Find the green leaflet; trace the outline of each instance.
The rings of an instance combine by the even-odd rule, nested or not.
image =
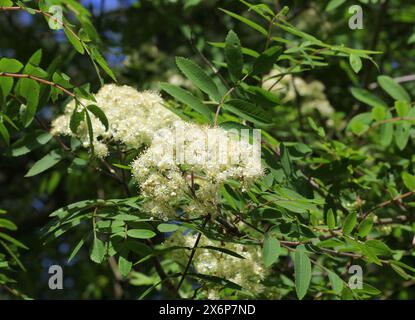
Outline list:
[[[233,282],[223,278],[215,276],[203,274],[195,273],[188,273],[188,276],[194,278],[198,279],[216,284],[226,288],[229,288],[237,290],[242,290],[241,286]]]
[[[141,239],[148,239],[153,237],[156,235],[153,231],[145,229],[132,229],[127,231],[127,234],[129,237]]]
[[[336,221],[335,216],[332,209],[330,208],[327,212],[327,225],[330,230],[335,229],[336,225]]]
[[[81,54],[84,54],[85,50],[83,44],[79,38],[73,30],[66,27],[64,28],[64,32],[68,40],[72,45],[75,49],[77,51]]]
[[[85,242],[84,238],[82,238],[74,248],[70,255],[68,259],[68,262],[70,262],[77,254],[80,250],[84,244]]]
[[[1,58],[0,61],[0,72],[16,73],[20,71],[23,67],[23,64],[19,61],[15,59],[9,58]]]
[[[229,71],[231,76],[233,77],[234,81],[236,81],[242,77],[243,61],[243,57],[242,53],[240,40],[235,32],[231,30],[228,34],[225,41],[225,56]]]
[[[267,234],[266,234],[264,239],[262,251],[263,255],[264,265],[265,267],[269,267],[277,261],[279,256],[281,252],[281,247],[279,241],[271,235]]]
[[[28,247],[21,242],[6,234],[2,232],[0,232],[0,238],[1,238],[20,248],[23,249],[28,249]]]
[[[329,11],[333,11],[334,10],[346,2],[346,0],[330,0],[330,1],[327,6],[325,10],[329,12]]]
[[[295,283],[297,296],[301,301],[307,293],[311,280],[311,263],[306,253],[304,245],[300,245],[295,249],[294,256]]]
[[[393,139],[394,131],[394,127],[393,123],[387,123],[382,125],[381,124],[380,133],[380,144],[385,147],[389,146],[392,143]],[[388,110],[387,109],[385,119],[391,119],[392,117],[392,115],[390,111]]]
[[[93,241],[93,245],[91,250],[90,253],[90,258],[93,262],[97,263],[101,263],[104,260],[106,252],[105,245],[103,241],[96,237],[95,237]]]
[[[87,125],[89,141],[89,146],[91,150],[91,154],[94,155],[94,137],[92,121],[88,112],[85,112],[85,116]]]
[[[396,124],[395,135],[395,142],[397,146],[400,150],[404,150],[407,145],[409,140],[410,130],[410,125],[408,124],[398,124],[397,126]]]
[[[106,73],[110,76],[112,80],[117,81],[115,74],[113,72],[108,65],[106,61],[102,56],[99,51],[95,48],[92,48],[91,55],[93,58]]]
[[[406,172],[403,172],[402,174],[402,178],[405,185],[410,191],[415,190],[415,176],[410,174]]]
[[[341,293],[343,289],[343,281],[335,272],[328,270],[328,275],[333,291],[337,294],[341,294]]]
[[[1,218],[0,219],[0,228],[5,228],[13,231],[17,230],[17,226],[11,221],[7,219]]]
[[[349,61],[351,66],[355,73],[359,73],[359,72],[362,68],[362,62],[361,58],[357,55],[355,54],[351,54],[349,57]]]
[[[77,111],[78,107],[77,106],[71,115],[70,120],[69,126],[71,131],[75,134],[77,133],[77,130],[81,123],[85,118],[85,110],[79,111]]]
[[[396,101],[394,105],[394,107],[399,117],[403,117],[407,116],[409,112],[411,107],[409,102],[405,101]]]
[[[173,232],[177,230],[178,230],[179,226],[177,224],[173,224],[164,223],[157,225],[157,228],[159,231],[164,233]]]
[[[8,7],[13,5],[13,2],[10,0],[0,0],[0,6],[3,7]]]
[[[118,266],[120,273],[122,277],[127,277],[131,270],[133,265],[131,261],[129,261],[128,256],[129,252],[128,248],[124,246],[124,248],[123,246],[119,255],[118,262]]]
[[[281,162],[282,168],[286,176],[291,178],[292,177],[295,175],[295,169],[292,162],[289,152],[289,151],[282,141],[280,145]]]
[[[161,89],[165,91],[174,98],[186,105],[190,107],[202,115],[207,121],[212,122],[212,114],[208,107],[199,99],[197,98],[189,92],[179,87],[166,83],[161,83],[160,85]]]
[[[351,212],[353,213],[348,214],[344,221],[343,226],[343,232],[346,234],[350,234],[353,230],[357,222],[357,216],[355,212]]]
[[[374,120],[376,121],[380,121],[384,120],[386,116],[387,110],[385,107],[377,106],[373,108],[371,113]]]
[[[10,135],[8,130],[4,124],[2,118],[0,118],[0,135],[3,139],[7,146],[8,145],[10,144]]]
[[[260,55],[256,60],[253,66],[253,68],[251,72],[251,75],[261,75],[266,73],[270,71],[276,62],[281,51],[281,47],[277,46],[274,46],[269,48]]]
[[[62,155],[55,150],[52,150],[51,152],[36,162],[30,169],[26,174],[25,177],[31,177],[39,174],[47,170],[52,167],[58,163],[63,159]]]
[[[188,59],[181,57],[176,57],[176,63],[181,72],[198,88],[202,91],[209,95],[211,98],[217,102],[219,102],[221,98],[220,94],[216,85],[213,81],[199,65]]]
[[[99,119],[99,120],[104,126],[106,130],[108,132],[109,124],[108,120],[105,114],[102,110],[101,108],[100,108],[96,105],[89,105],[85,108],[89,111],[96,117]]]
[[[364,89],[358,88],[352,88],[351,91],[352,95],[358,100],[370,106],[375,107],[379,106],[383,107],[387,107],[387,104],[384,102],[379,98],[370,92]]]
[[[46,144],[52,139],[52,135],[48,132],[41,130],[36,130],[31,134],[23,137],[10,146],[6,153],[11,156],[16,157],[24,155]]]
[[[347,127],[347,129],[352,131],[353,133],[357,135],[361,135],[365,133],[369,128],[369,127],[372,122],[372,114],[368,112],[364,113],[361,113],[355,116],[349,123]]]
[[[266,111],[262,110],[259,106],[253,104],[247,101],[238,99],[228,100],[223,106],[223,109],[227,110],[244,119],[252,122],[258,126],[263,127],[267,127],[272,126],[267,115]]]
[[[377,78],[380,87],[389,95],[394,99],[408,102],[412,101],[409,95],[405,89],[391,78],[387,76],[382,75]]]
[[[358,233],[359,237],[363,238],[367,236],[370,232],[373,226],[373,221],[371,217],[368,217],[360,223],[358,229]]]
[[[267,36],[268,33],[267,30],[258,24],[244,17],[237,14],[221,8],[219,9],[228,15],[240,21],[259,32],[264,35]]]

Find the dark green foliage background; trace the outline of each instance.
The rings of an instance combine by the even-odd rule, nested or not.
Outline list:
[[[343,44],[347,47],[383,52],[373,57],[380,69],[364,58],[362,70],[356,75],[349,65],[348,58],[327,57],[328,66],[303,71],[300,76],[308,81],[316,79],[324,83],[328,99],[334,107],[340,127],[326,127],[326,141],[318,137],[310,126],[306,117],[298,117],[295,105],[282,106],[273,117],[273,126],[270,132],[277,141],[304,143],[314,151],[309,158],[294,157],[296,164],[309,175],[319,179],[330,188],[331,195],[345,202],[366,201],[362,210],[366,211],[390,199],[390,193],[386,189],[402,194],[408,191],[401,177],[403,170],[413,174],[415,144],[411,138],[405,149],[399,150],[394,144],[386,148],[379,147],[379,137],[375,135],[356,136],[343,126],[358,113],[370,112],[371,108],[355,99],[350,92],[351,87],[369,88],[382,73],[393,78],[413,75],[415,68],[415,46],[408,41],[414,32],[415,4],[402,0],[388,0],[370,4],[361,3],[364,11],[364,30],[352,30],[348,28],[348,2],[332,11],[325,11],[328,1],[263,1],[278,12],[283,6],[289,6],[288,20],[300,29],[329,44]],[[28,246],[29,250],[19,250],[20,258],[27,271],[23,272],[14,264],[9,276],[17,281],[11,286],[23,294],[36,299],[80,298],[85,299],[116,298],[116,280],[107,262],[100,265],[90,262],[87,247],[83,247],[75,259],[68,264],[67,259],[73,247],[91,226],[84,223],[44,246],[41,228],[50,221],[49,214],[60,207],[81,200],[99,198],[111,199],[125,197],[122,186],[89,167],[68,171],[69,162],[63,160],[51,170],[31,178],[24,177],[30,167],[50,150],[47,145],[21,157],[6,156],[7,145],[1,140],[0,173],[0,208],[8,212],[4,217],[14,222],[19,229],[8,233]],[[160,0],[141,0],[129,5],[122,1],[112,10],[101,10],[106,1],[94,2],[92,21],[102,41],[98,47],[110,63],[119,83],[131,85],[139,89],[159,88],[159,82],[167,80],[170,75],[179,74],[175,62],[175,56],[189,57],[208,70],[200,52],[212,62],[224,62],[224,55],[221,49],[210,46],[207,42],[223,42],[230,28],[237,33],[244,47],[263,51],[264,39],[254,30],[223,13],[219,8],[242,14],[259,23],[264,22],[237,0],[176,1]],[[45,70],[55,58],[60,56],[59,70],[69,75],[75,87],[89,82],[93,93],[101,86],[89,57],[77,53],[62,35],[50,30],[41,16],[33,16],[29,23],[23,23],[22,13],[0,11],[0,57],[12,57],[25,63],[40,47],[43,53],[41,65]],[[379,298],[415,299],[414,278],[404,280],[390,268],[379,269],[372,264],[365,269],[370,284],[380,290]],[[414,224],[405,222],[404,227],[394,226],[392,232],[383,238],[389,247],[406,251],[404,262],[413,267],[415,258],[412,240],[415,229]],[[65,290],[49,291],[47,269],[50,264],[64,265]],[[381,209],[379,216],[394,217],[404,214],[413,219],[414,203],[410,197],[404,200],[405,205],[393,204]],[[60,101],[39,106],[38,115],[46,125],[60,112],[65,97],[60,97]],[[146,288],[133,286],[122,280],[123,298],[137,298]],[[335,139],[345,145],[336,150],[334,146],[326,153],[320,145]],[[25,134],[29,135],[40,126],[35,123],[12,137],[12,142]],[[371,91],[386,101],[391,108],[394,101],[378,87]],[[404,86],[411,96],[415,95],[415,82],[405,82]],[[323,166],[311,165],[311,158],[329,160],[328,164]],[[0,298],[18,298],[5,289],[0,286]],[[317,112],[312,117],[319,126],[326,126]],[[367,164],[360,166],[362,154],[372,157]],[[143,263],[139,272],[146,273],[152,266]],[[151,297],[169,297],[169,293],[163,291]],[[283,37],[288,34],[276,29],[273,35]],[[292,276],[292,270],[287,272],[285,264],[280,270]],[[294,290],[284,298],[296,298]],[[130,183],[131,192],[136,193],[137,187]],[[111,82],[111,78],[103,73],[105,82]],[[330,202],[324,210],[326,216],[328,207],[337,205]],[[307,298],[318,297],[315,292]],[[185,6],[193,1],[195,5]],[[121,63],[120,56],[125,58]]]

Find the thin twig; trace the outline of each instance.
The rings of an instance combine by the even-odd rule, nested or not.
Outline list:
[[[77,99],[75,94],[74,93],[59,85],[51,81],[27,74],[20,74],[4,72],[0,72],[0,77],[1,77],[24,78],[33,80],[40,83],[54,87],[62,91],[66,94],[74,98],[75,99]]]
[[[367,211],[363,214],[361,220],[365,219],[369,214],[379,209],[387,206],[393,203],[401,200],[415,194],[415,191],[410,191],[408,192],[395,197],[392,199],[381,203]]]
[[[193,259],[198,245],[202,235],[202,232],[199,232],[197,236],[196,240],[192,248],[192,250],[188,261],[184,271],[177,287],[176,290],[178,292],[186,276],[191,264]],[[208,222],[210,218],[210,215],[207,215],[205,218],[204,222],[203,220],[202,228],[204,228]]]

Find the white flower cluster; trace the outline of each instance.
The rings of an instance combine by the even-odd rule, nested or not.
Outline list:
[[[152,200],[147,203],[147,209],[154,214],[162,218],[175,217],[178,199],[183,202],[181,207],[189,217],[208,214],[215,214],[219,200],[218,196],[219,190],[225,181],[231,179],[238,180],[244,186],[248,186],[263,174],[261,166],[260,152],[257,145],[249,143],[248,139],[241,139],[220,128],[211,128],[181,121],[177,121],[171,128],[165,130],[154,136],[151,146],[137,159],[133,163],[133,175],[140,185],[144,195]]]
[[[269,74],[264,77],[263,88],[281,96],[284,102],[290,102],[295,101],[297,93],[302,97],[302,111],[306,113],[316,109],[324,116],[330,116],[334,111],[324,92],[325,88],[324,84],[316,80],[308,82],[299,77],[294,76],[290,74],[284,75],[281,79],[277,76],[285,71],[275,67]],[[280,81],[277,82],[278,78]]]
[[[103,86],[95,96],[96,102],[83,99],[81,102],[84,106],[94,104],[101,108],[107,117],[109,122],[109,130],[105,132],[105,127],[96,117],[91,114],[91,120],[93,128],[94,138],[93,144],[96,155],[101,158],[107,157],[108,152],[108,145],[111,141],[120,142],[131,148],[137,148],[144,144],[150,144],[155,131],[168,126],[179,119],[176,115],[163,107],[163,100],[157,93],[149,91],[139,92],[133,88],[128,86],[120,86],[113,84]],[[71,131],[69,126],[71,115],[75,108],[75,101],[72,100],[66,107],[63,115],[55,119],[52,124],[52,134],[74,135]],[[89,140],[86,122],[83,120],[77,130],[76,136],[80,139],[84,147],[89,147]]]
[[[177,209],[181,208],[188,216],[195,216],[215,213],[218,202],[218,191],[227,179],[236,179],[246,187],[262,175],[260,152],[260,144],[251,144],[248,139],[236,138],[224,130],[185,122],[164,107],[162,98],[155,92],[140,92],[128,86],[119,86],[111,84],[103,86],[95,96],[96,102],[81,100],[84,106],[95,104],[102,109],[108,119],[109,127],[107,132],[99,119],[91,114],[94,137],[93,144],[96,155],[101,158],[108,156],[108,145],[112,142],[121,143],[130,148],[140,148],[143,144],[149,147],[132,163],[134,179],[139,183],[142,194],[146,197],[146,210],[155,216],[166,219],[176,215]],[[52,134],[74,135],[70,129],[70,119],[76,105],[73,100],[66,106],[65,113],[52,122]],[[78,128],[75,136],[80,139],[84,147],[89,147],[89,139],[86,121],[82,121]]]
[[[202,236],[197,247],[207,246],[216,247],[231,251],[245,258],[245,259],[238,258],[218,250],[199,248],[196,250],[192,262],[196,273],[223,278],[239,285],[244,289],[245,293],[253,296],[264,295],[275,298],[276,293],[263,285],[262,281],[264,280],[268,273],[262,263],[262,252],[260,246],[248,245],[227,242],[225,243],[214,242],[203,236]],[[164,247],[177,246],[183,246],[192,248],[196,240],[196,235],[188,234],[184,234],[180,232],[176,232],[164,242]],[[216,299],[223,298],[220,285],[206,284],[203,289],[208,299]],[[172,253],[172,258],[181,265],[186,265],[190,255],[190,250],[174,250]]]

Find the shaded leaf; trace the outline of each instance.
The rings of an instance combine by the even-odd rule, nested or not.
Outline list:
[[[277,46],[274,46],[269,48],[260,55],[256,60],[254,64],[253,68],[251,72],[252,75],[259,75],[263,74],[268,73],[276,62],[278,58],[279,54],[280,56],[281,47]]]
[[[98,263],[102,263],[104,259],[106,252],[105,245],[103,241],[96,237],[93,241],[93,245],[90,254],[90,258],[93,262]]]
[[[68,259],[68,262],[70,262],[77,254],[84,244],[85,242],[84,238],[82,238],[74,248],[70,255]]]
[[[207,249],[221,252],[229,255],[239,259],[244,259],[246,258],[237,253],[225,248],[212,246],[201,246],[197,248],[199,249],[199,248],[203,249]]]
[[[25,177],[31,177],[41,173],[47,170],[55,165],[61,161],[63,157],[56,150],[52,150],[51,152],[36,162],[30,169],[26,174]]]
[[[213,81],[199,65],[188,59],[181,57],[176,57],[176,63],[181,72],[198,88],[202,91],[209,95],[211,98],[217,102],[221,99],[216,85]]]
[[[21,139],[14,143],[6,153],[8,155],[15,157],[23,155],[28,153],[38,148],[47,143],[51,140],[53,136],[48,132],[41,130],[35,130],[31,135],[26,135]]]
[[[408,102],[412,101],[409,95],[405,89],[391,78],[387,76],[378,76],[377,80],[381,88],[394,99]]]
[[[64,30],[64,32],[68,40],[72,45],[75,49],[77,51],[81,54],[84,54],[85,50],[83,44],[79,38],[73,30],[68,28],[69,27],[65,27]]]
[[[235,81],[241,78],[242,76],[243,62],[243,58],[240,41],[237,35],[234,31],[230,30],[226,38],[225,43],[225,56],[229,71],[231,75]]]
[[[102,110],[101,108],[100,108],[96,105],[89,105],[85,108],[87,108],[87,110],[94,114],[94,116],[98,118],[99,120],[104,126],[106,130],[108,132],[109,124],[108,120],[105,114]]]
[[[19,94],[26,99],[26,108],[24,112],[22,121],[26,127],[30,125],[36,113],[38,105],[39,100],[40,88],[39,84],[35,81],[30,79],[21,79],[19,82]]]
[[[127,277],[130,272],[132,268],[132,262],[128,260],[128,249],[126,249],[124,248],[119,256],[118,262],[118,266],[120,273],[122,277]]]

